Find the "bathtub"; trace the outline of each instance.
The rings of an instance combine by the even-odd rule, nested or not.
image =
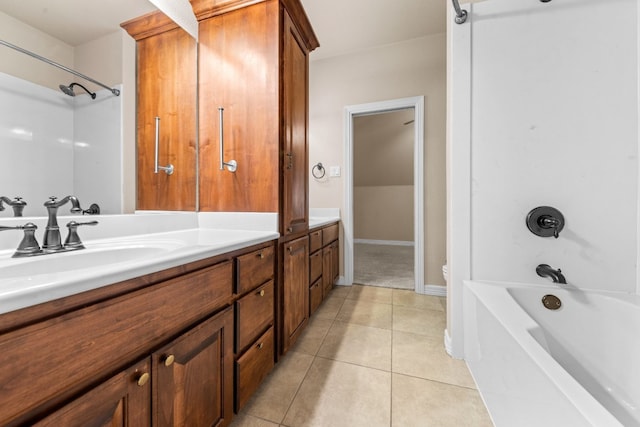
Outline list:
[[[464,304],[465,358],[496,427],[528,426],[595,427],[640,426],[640,296],[632,294],[593,292],[542,284],[529,285],[478,281],[464,281]],[[544,307],[540,299],[549,293],[561,299],[562,306],[556,310],[550,310]]]

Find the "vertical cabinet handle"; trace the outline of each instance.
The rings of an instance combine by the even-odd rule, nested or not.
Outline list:
[[[226,165],[228,171],[233,172],[237,171],[237,163],[234,159],[227,162],[224,161],[224,134],[223,125],[224,119],[223,114],[224,108],[219,106],[219,130],[220,150],[220,154],[219,169],[223,171]]]
[[[171,163],[167,166],[159,166],[159,153],[160,121],[160,117],[155,117],[155,158],[154,173],[157,174],[159,170],[163,170],[167,175],[172,175],[174,171],[174,167]]]

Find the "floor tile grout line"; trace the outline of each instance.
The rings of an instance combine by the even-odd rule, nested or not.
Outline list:
[[[458,388],[463,389],[474,391],[478,391],[477,388],[470,387],[439,380],[421,377],[413,375],[411,375],[399,372],[392,372],[392,374],[404,376],[404,377],[427,381],[443,385],[450,386]]]

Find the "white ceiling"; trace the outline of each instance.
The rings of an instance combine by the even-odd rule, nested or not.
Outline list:
[[[446,3],[450,0],[301,0],[321,45],[312,55],[310,59],[319,59],[347,53],[380,45],[445,32]],[[148,0],[0,0],[0,10],[73,46],[94,40],[116,30],[123,22],[156,9]]]

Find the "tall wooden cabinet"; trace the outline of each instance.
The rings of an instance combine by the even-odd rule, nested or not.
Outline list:
[[[199,130],[200,152],[199,160],[200,208],[204,211],[248,212],[279,212],[281,234],[289,237],[308,230],[308,53],[319,45],[299,0],[233,1],[217,1],[213,7],[211,0],[192,0],[192,5],[199,22]],[[236,160],[237,171],[220,170],[221,125],[224,142],[224,161]],[[223,121],[219,116],[223,108]]]
[[[196,119],[197,71],[196,42],[192,37],[161,13],[154,13],[122,24],[123,28],[136,40],[137,86],[136,148],[137,156],[137,210],[196,210],[196,170],[197,134]],[[156,138],[158,139],[158,165],[164,167],[174,165],[173,174],[168,174],[160,168],[155,174]]]
[[[318,46],[318,42],[299,0],[190,0],[199,24],[199,192],[200,210],[205,211],[242,212],[278,212],[280,235],[276,289],[276,335],[280,353],[284,353],[293,343],[306,324],[309,314],[308,291],[309,287],[308,230],[308,54]],[[220,163],[237,161],[235,172],[220,167]]]

